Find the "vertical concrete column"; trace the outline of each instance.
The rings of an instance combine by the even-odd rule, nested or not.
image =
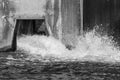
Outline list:
[[[61,3],[62,7],[61,5],[62,19],[62,41],[65,45],[69,45],[76,46],[77,42],[77,38],[80,32],[81,27],[80,24],[81,23],[80,18],[81,18],[80,11],[80,0],[61,0]]]
[[[47,28],[50,35],[51,36],[53,36],[53,30],[52,32],[53,28],[53,23],[54,21],[53,20],[54,16],[53,18],[54,12],[54,8],[53,10],[54,6],[53,7],[54,3],[54,0],[47,0],[46,7],[46,12],[45,19]]]
[[[58,33],[58,38],[61,42],[62,38],[62,26],[63,28],[62,23],[62,18],[61,5],[61,0],[59,0],[59,11],[58,20],[56,25]]]
[[[80,27],[81,25],[80,30],[80,34],[83,35],[83,0],[80,0]]]
[[[12,46],[11,47],[12,44],[13,34],[15,26],[14,23],[15,25],[15,19],[13,17],[12,12],[12,8],[9,8],[13,6],[12,5],[11,6],[9,0],[2,0],[2,7],[1,11],[2,15],[1,19],[2,19],[0,23],[4,24],[2,26],[2,35],[1,33],[2,36],[0,44],[0,48],[3,47],[8,47],[8,45],[10,49]]]

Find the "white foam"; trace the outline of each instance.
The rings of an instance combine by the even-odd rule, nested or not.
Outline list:
[[[41,55],[43,57],[49,56],[60,57],[64,56],[67,51],[67,50],[64,45],[57,40],[52,37],[42,36],[35,35],[33,36],[29,36],[23,37],[18,40],[18,47],[24,50],[28,53],[34,55]]]
[[[19,39],[18,40],[18,45],[19,49],[23,49],[27,53],[34,56],[37,56],[39,55],[43,57],[53,57],[58,58],[62,60],[68,59],[71,60],[77,60],[81,61],[85,60],[90,61],[100,61],[105,62],[103,61],[112,62],[120,62],[120,53],[119,49],[115,46],[113,45],[115,44],[113,40],[106,35],[104,36],[102,36],[98,34],[93,30],[94,31],[88,32],[84,35],[84,38],[83,36],[79,36],[77,41],[78,44],[75,49],[71,50],[68,50],[65,46],[65,45],[60,42],[61,41],[54,39],[56,38],[51,37],[35,35],[33,36],[28,36],[22,37]],[[40,57],[36,57],[38,58]]]

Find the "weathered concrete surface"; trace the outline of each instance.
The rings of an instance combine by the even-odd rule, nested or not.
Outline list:
[[[11,34],[12,30],[9,23],[8,18],[9,20],[8,14],[9,16],[9,8],[7,4],[8,4],[8,1],[6,0],[1,0],[0,3],[1,8],[0,9],[0,24],[1,22],[0,29],[1,27],[0,31],[1,33],[0,38],[1,36],[0,41],[0,47],[2,47],[9,44],[9,40],[8,42],[9,39],[7,38],[10,38],[12,33]],[[11,40],[10,39],[10,41],[11,41]]]
[[[79,33],[80,29],[80,22],[81,24],[80,17],[81,19],[80,14],[80,0],[61,0],[61,6],[62,10],[61,8],[62,14],[62,24],[63,28],[62,31],[62,35],[63,39],[62,39],[64,44],[69,44],[75,46],[76,44],[76,39],[77,41],[76,37],[79,35],[80,31]]]
[[[79,36],[80,22],[80,0],[45,0],[0,0],[0,6],[3,6],[0,9],[0,34],[1,32],[0,39],[0,48],[6,46],[10,45],[11,46],[13,38],[14,31],[17,19],[45,19],[46,24],[49,34],[62,41],[64,44],[75,45],[76,43],[75,44],[78,34]]]
[[[2,0],[0,0],[0,41],[2,38],[2,31],[3,27],[2,18],[2,8],[3,10],[2,5]]]
[[[29,19],[30,18],[35,19],[39,19],[43,17],[45,15],[46,5],[47,0],[9,0],[10,4],[13,5],[14,5],[15,11],[16,12],[12,12],[11,15],[14,15],[16,19],[17,18],[18,20],[18,18],[25,19]]]
[[[45,15],[46,5],[46,0],[0,0],[0,48],[7,46],[11,46],[13,37],[14,30],[15,28],[17,18],[18,19],[43,19]]]

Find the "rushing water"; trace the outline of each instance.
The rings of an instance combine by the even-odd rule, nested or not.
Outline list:
[[[75,46],[77,47],[71,50],[68,50],[65,46],[64,44],[63,44],[58,40],[50,36],[49,37],[45,36],[34,35],[32,36],[24,36],[18,39],[18,49],[23,51],[28,54],[35,59],[40,59],[38,60],[47,59],[61,60],[65,61],[70,60],[84,61],[88,61],[105,62],[120,62],[120,51],[118,47],[117,47],[115,42],[113,41],[112,37],[108,37],[107,35],[100,35],[95,29],[91,31],[85,33],[84,36],[79,36],[77,42],[79,44]]]

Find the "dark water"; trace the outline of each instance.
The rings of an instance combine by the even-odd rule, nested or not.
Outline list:
[[[21,53],[16,52],[14,53],[10,52],[12,53],[0,53],[0,80],[120,80],[120,64],[118,63],[115,64],[95,62],[42,62],[37,60],[33,61],[25,60],[26,55],[24,55]],[[14,59],[10,59],[11,55]]]

